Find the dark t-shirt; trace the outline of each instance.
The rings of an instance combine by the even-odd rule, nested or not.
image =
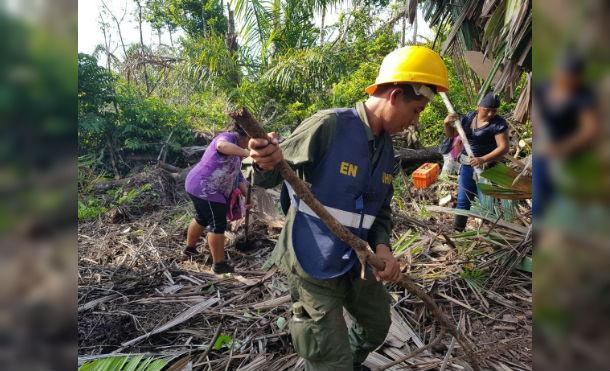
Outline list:
[[[547,98],[550,87],[547,83],[538,87],[534,91],[535,103],[540,112],[543,124],[551,140],[555,141],[559,141],[564,139],[575,133],[578,127],[579,117],[583,111],[592,107],[595,105],[595,96],[592,91],[584,87],[577,90],[570,95],[566,101],[560,104],[551,104]]]
[[[472,150],[475,157],[481,157],[491,152],[497,148],[495,137],[495,135],[508,130],[508,125],[505,119],[498,115],[494,116],[488,124],[483,127],[472,130],[471,124],[476,115],[476,111],[472,111],[466,115],[461,117],[461,123]]]

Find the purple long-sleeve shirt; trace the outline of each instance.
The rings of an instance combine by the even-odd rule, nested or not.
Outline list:
[[[238,156],[225,155],[217,151],[216,146],[217,142],[221,140],[238,145],[238,134],[229,132],[224,132],[217,135],[212,141],[204,153],[200,161],[188,174],[185,183],[185,190],[193,196],[213,202],[226,203],[232,190],[238,186],[239,182],[245,182],[241,170],[241,158]]]

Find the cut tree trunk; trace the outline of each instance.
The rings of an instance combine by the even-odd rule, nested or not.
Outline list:
[[[442,154],[438,153],[438,147],[434,146],[435,147],[427,147],[419,149],[411,149],[405,148],[396,150],[395,153],[396,157],[400,158],[401,166],[404,167],[413,165],[413,163],[436,162],[442,162],[443,160]]]
[[[123,179],[118,179],[105,182],[101,182],[95,185],[95,187],[94,187],[96,191],[105,191],[114,188],[126,185],[130,178],[121,178]]]
[[[196,146],[182,147],[181,150],[183,156],[187,163],[195,163],[199,161],[204,153],[208,146],[204,146]]]
[[[190,166],[186,168],[182,169],[172,165],[164,163],[165,162],[159,162],[158,167],[164,170],[169,172],[174,179],[175,179],[177,183],[183,183],[185,180],[187,176],[190,171],[194,166]]]
[[[184,169],[162,162],[160,162],[156,165],[160,168],[170,173],[171,177],[175,179],[177,183],[183,183],[185,180],[189,172],[193,167],[193,166]],[[94,186],[96,191],[105,191],[109,189],[116,188],[128,184],[132,177],[123,178],[99,183]]]

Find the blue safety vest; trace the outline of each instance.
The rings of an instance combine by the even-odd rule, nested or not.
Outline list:
[[[391,188],[394,156],[391,139],[384,141],[381,156],[374,169],[371,163],[368,140],[364,125],[355,109],[338,109],[333,111],[337,116],[335,136],[323,159],[313,170],[308,178],[314,195],[338,221],[359,237],[365,240],[378,212]],[[331,279],[342,275],[351,269],[357,261],[357,256],[351,247],[334,235],[311,209],[297,198],[290,186],[286,184],[292,206],[297,208],[292,231],[292,242],[297,260],[306,273],[315,279]]]

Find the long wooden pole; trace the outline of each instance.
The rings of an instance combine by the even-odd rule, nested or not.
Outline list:
[[[378,271],[383,271],[385,267],[385,262],[373,254],[367,242],[359,238],[338,222],[314,196],[307,185],[299,178],[286,161],[282,160],[276,167],[284,180],[290,184],[301,201],[306,203],[335,235],[354,249],[362,265],[363,269],[367,263]],[[421,288],[414,281],[408,274],[402,274],[397,284],[419,297],[448,332],[457,339],[464,349],[470,359],[473,369],[479,370],[478,362],[470,343],[456,328],[444,314],[433,299]],[[228,114],[237,122],[251,138],[267,139],[267,135],[260,125],[244,107]]]
[[[248,208],[246,209],[245,220],[245,244],[247,248],[247,246],[249,242],[249,220],[251,204],[252,182],[252,177],[248,183],[246,199],[246,204]]]
[[[473,153],[472,149],[459,119],[454,121],[454,125],[460,137],[466,151],[469,157],[473,158],[475,157]],[[440,92],[439,94],[445,105],[449,113],[456,113],[454,108],[445,92]],[[476,176],[478,177],[482,171],[482,170],[479,166],[474,167]]]

